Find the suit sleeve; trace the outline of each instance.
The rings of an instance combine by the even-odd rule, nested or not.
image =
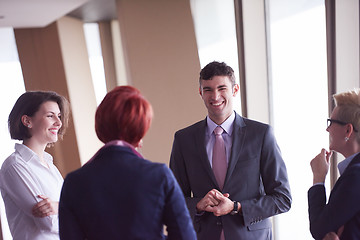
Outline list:
[[[167,227],[168,236],[168,240],[174,240],[172,239],[181,240],[196,240],[196,235],[193,226],[183,195],[179,186],[174,176],[170,170],[164,165],[166,183],[165,188],[166,197],[165,201],[164,220]]]
[[[350,169],[345,175],[345,173],[339,178],[330,195],[328,203],[326,205],[326,200],[325,187],[322,185],[316,185],[311,187],[308,192],[308,197],[310,229],[312,236],[316,239],[321,239],[329,232],[335,232],[342,226],[356,215],[360,210],[360,191],[358,191],[360,179],[360,167]]]
[[[244,218],[244,222],[246,226],[254,224],[261,221],[266,218],[282,213],[287,212],[291,206],[291,196],[286,167],[281,155],[281,153],[276,141],[271,127],[268,126],[264,134],[261,147],[260,160],[260,176],[263,187],[263,194],[257,198],[240,201],[242,208],[242,213]]]
[[[71,203],[73,202],[71,199],[71,186],[77,182],[71,181],[68,176],[64,181],[61,193],[59,205],[59,229],[60,239],[70,240],[85,239],[85,237],[76,218],[72,209]]]
[[[175,134],[172,150],[170,160],[170,168],[172,171],[182,191],[186,201],[187,206],[190,212],[191,218],[194,219],[196,212],[196,207],[197,203],[202,199],[200,198],[196,198],[192,197],[192,195],[187,173],[186,170],[184,159],[182,153],[180,149],[179,143],[177,139],[177,135]]]

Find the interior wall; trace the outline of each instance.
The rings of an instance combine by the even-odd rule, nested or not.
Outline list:
[[[117,0],[117,8],[122,38],[128,69],[128,82],[139,89],[142,93],[152,104],[154,111],[154,117],[152,125],[144,140],[144,145],[142,152],[145,157],[156,162],[168,163],[172,146],[173,136],[177,130],[205,118],[206,112],[198,91],[198,78],[200,67],[194,30],[189,1],[147,0]]]
[[[69,96],[71,104],[78,147],[80,156],[81,164],[86,163],[97,151],[103,144],[98,139],[95,132],[95,113],[97,106],[93,83],[92,80],[86,43],[83,26],[83,22],[71,17],[63,17],[56,22],[59,30],[59,37],[64,66],[66,77],[66,81],[69,91]]]
[[[104,69],[106,85],[107,92],[111,91],[113,88],[117,86],[116,68],[115,65],[114,47],[112,34],[111,27],[111,21],[103,21],[98,23],[100,39],[102,56],[103,60]]]
[[[126,85],[128,82],[127,63],[125,57],[124,48],[121,37],[121,31],[120,27],[119,22],[118,20],[112,20],[111,23],[111,30],[112,38],[114,53],[114,60],[116,75],[117,81],[117,85]]]

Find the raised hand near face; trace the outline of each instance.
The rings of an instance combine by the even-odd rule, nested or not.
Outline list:
[[[325,179],[329,169],[329,163],[332,152],[327,151],[324,149],[322,149],[320,153],[313,159],[312,160],[310,164],[312,169],[313,175],[313,183],[324,183],[325,181]]]

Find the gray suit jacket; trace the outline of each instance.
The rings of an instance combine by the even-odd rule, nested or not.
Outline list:
[[[196,204],[213,188],[219,189],[208,159],[205,146],[206,119],[179,131],[175,133],[170,162],[170,167],[182,188],[199,240],[219,240],[221,230],[223,227],[226,240],[253,240],[272,239],[270,216],[289,211],[291,204],[291,197],[286,168],[271,128],[269,125],[247,119],[236,114],[234,124],[231,154],[224,186],[222,193],[229,193],[231,200],[241,202],[242,212],[236,215],[226,215],[218,218],[208,211],[201,215],[196,214]]]

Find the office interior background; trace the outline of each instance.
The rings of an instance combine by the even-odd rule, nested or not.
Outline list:
[[[71,103],[72,113],[69,129],[63,140],[47,150],[54,156],[54,161],[63,176],[82,165],[102,146],[94,131],[94,116],[97,106],[107,92],[117,85],[129,84],[138,88],[153,105],[155,117],[149,132],[145,137],[142,153],[147,159],[168,164],[175,131],[204,118],[206,110],[198,93],[198,75],[201,68],[213,60],[224,61],[234,68],[241,89],[236,104],[236,111],[246,117],[272,125],[287,166],[293,198],[291,211],[273,218],[275,240],[296,239],[312,239],[309,231],[307,207],[307,191],[312,183],[310,161],[323,147],[328,148],[328,135],[326,131],[326,120],[333,107],[332,94],[359,87],[359,37],[360,9],[359,0],[117,0],[1,0],[0,5],[0,111],[0,164],[12,153],[15,141],[10,140],[7,125],[7,118],[16,99],[26,90],[52,90],[66,96]],[[7,224],[4,206],[0,200],[0,240],[12,239]],[[336,163],[342,160],[340,155],[334,155],[327,184],[328,193],[338,176]]]

